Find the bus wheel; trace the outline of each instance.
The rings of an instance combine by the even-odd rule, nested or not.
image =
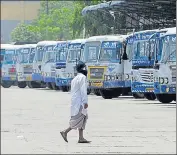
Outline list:
[[[10,81],[2,81],[1,84],[3,88],[10,88],[11,87],[13,83]]]
[[[112,93],[111,95],[112,91],[108,89],[100,89],[100,93],[103,98],[106,99],[112,99]]]
[[[53,90],[59,90],[59,87],[55,84],[57,83],[52,82],[51,85]]]
[[[91,92],[91,89],[87,89],[87,94],[88,96]]]
[[[116,98],[120,96],[122,91],[120,90],[122,89],[117,88],[113,88],[115,89],[111,89],[111,92],[112,98]]]
[[[173,101],[173,99],[172,95],[168,94],[156,94],[156,96],[159,102],[164,103],[169,103]]]
[[[94,89],[94,94],[97,96],[101,96],[99,89]]]
[[[176,101],[176,93],[173,98],[174,101]]]
[[[18,87],[21,88],[25,88],[27,85],[25,81],[21,81],[23,82],[18,82]]]
[[[137,99],[144,98],[144,94],[142,93],[134,93],[132,94],[135,99]]]
[[[33,88],[30,81],[27,81],[27,85],[29,88]]]
[[[34,81],[31,81],[27,83],[29,88],[41,88],[41,84]]]
[[[69,87],[67,86],[61,86],[61,90],[64,92],[68,92],[69,91]]]
[[[143,95],[146,97],[145,98],[149,100],[155,100],[156,98],[155,94],[153,93],[147,93]]]
[[[49,82],[48,84],[47,82],[47,87],[52,90],[53,90],[52,84]]]

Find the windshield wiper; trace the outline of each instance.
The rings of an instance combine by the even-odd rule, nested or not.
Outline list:
[[[49,59],[49,60],[44,63],[53,62],[54,62],[54,59]]]

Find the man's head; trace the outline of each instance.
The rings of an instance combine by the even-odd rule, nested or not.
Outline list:
[[[86,77],[87,75],[87,71],[85,63],[81,61],[80,60],[76,66],[76,71],[79,73],[81,73],[85,75]]]

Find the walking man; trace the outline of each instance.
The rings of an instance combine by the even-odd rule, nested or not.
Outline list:
[[[87,72],[85,63],[84,63],[80,61],[76,66],[77,76],[72,80],[71,85],[71,116],[69,124],[70,124],[69,128],[61,132],[60,132],[63,138],[66,142],[68,142],[67,138],[67,134],[73,129],[78,129],[79,131],[79,138],[78,143],[88,143],[91,141],[88,141],[84,138],[83,133],[83,131],[85,128],[88,117],[87,110],[88,106],[87,87]]]

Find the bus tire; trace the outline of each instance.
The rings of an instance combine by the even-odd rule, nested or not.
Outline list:
[[[26,81],[21,81],[23,82],[18,82],[18,87],[21,88],[26,88],[27,84],[26,85]]]
[[[132,94],[135,99],[137,99],[144,98],[144,94],[142,93],[134,93]]]
[[[101,96],[99,89],[94,89],[94,94],[97,96]]]
[[[145,93],[144,95],[146,99],[151,100],[155,100],[156,98],[155,94],[153,93]]]
[[[41,88],[41,84],[34,81],[31,81],[28,83],[28,87],[31,88]]]
[[[172,95],[168,94],[156,94],[157,100],[162,103],[169,103],[173,101],[174,100]]]
[[[101,89],[99,90],[101,95],[104,99],[112,99],[112,93],[111,95],[112,91],[108,89]]]
[[[61,90],[64,92],[68,92],[69,91],[69,87],[67,86],[61,86]]]
[[[30,81],[27,81],[27,85],[29,88],[33,88]]]
[[[90,95],[91,91],[91,89],[87,89],[87,95]]]
[[[52,84],[49,82],[48,81],[47,86],[48,88],[52,90],[53,90]]]
[[[13,82],[9,81],[2,81],[1,84],[2,87],[5,88],[10,88],[13,84]]]
[[[53,82],[51,83],[53,90],[59,90],[59,88],[56,84],[56,83]]]

